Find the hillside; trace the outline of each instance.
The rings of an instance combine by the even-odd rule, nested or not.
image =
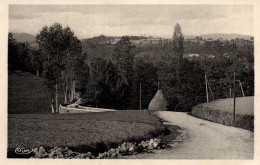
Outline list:
[[[253,132],[254,130],[254,96],[249,96],[247,97],[238,97],[236,100],[236,110],[235,121],[233,118],[233,98],[221,99],[212,102],[201,104],[198,105],[193,107],[192,110],[191,115],[200,118],[219,123],[226,125],[231,126],[237,127],[249,130]]]
[[[201,37],[204,39],[206,39],[211,38],[215,40],[220,38],[229,40],[237,38],[240,38],[249,39],[254,36],[240,34],[232,33],[234,34],[217,33],[213,33],[211,34],[193,35],[186,35],[185,38],[188,39],[194,38],[197,36]],[[99,36],[91,38],[83,39],[82,40],[83,43],[95,42],[100,43],[107,43],[112,42],[110,43],[114,44],[121,38],[119,37],[110,37],[102,35]],[[25,33],[12,33],[17,42],[34,42],[36,36],[31,34]],[[128,36],[132,39],[130,40],[136,40],[147,39],[147,37],[133,36]]]
[[[17,42],[27,42],[25,41],[30,42],[34,42],[35,40],[35,36],[27,33],[12,33],[14,38],[15,38]]]
[[[240,97],[236,98],[236,112],[237,114],[246,115],[254,115],[254,96],[250,96],[246,97]],[[217,110],[226,111],[232,113],[233,113],[233,98],[229,98],[225,99],[220,99],[212,102],[201,104],[202,107],[209,108],[213,110]]]
[[[9,114],[16,113],[20,113],[18,114],[25,113],[51,113],[50,98],[47,94],[47,88],[45,87],[43,83],[44,79],[42,77],[38,77],[27,72],[15,71],[17,72],[10,74],[12,75],[8,75],[8,112]]]

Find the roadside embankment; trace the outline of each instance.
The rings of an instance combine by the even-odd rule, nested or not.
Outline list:
[[[191,114],[193,116],[211,121],[223,124],[225,125],[237,127],[245,129],[252,131],[254,131],[254,97],[242,97],[236,99],[236,108],[235,121],[233,121],[233,99],[221,99],[213,102],[201,104],[198,105],[193,107]]]

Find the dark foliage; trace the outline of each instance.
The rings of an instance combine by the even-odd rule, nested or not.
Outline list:
[[[217,99],[230,97],[230,90],[233,90],[233,75],[235,70],[237,80],[239,80],[246,96],[254,95],[254,48],[252,45],[242,46],[237,46],[233,44],[226,44],[218,40],[212,41],[207,41],[203,43],[197,42],[185,41],[179,26],[173,36],[178,38],[172,41],[166,40],[162,40],[157,44],[139,46],[135,47],[130,40],[135,40],[148,39],[143,37],[133,36],[117,37],[108,37],[103,35],[85,40],[80,44],[72,31],[67,27],[62,30],[57,23],[57,37],[52,39],[48,42],[43,41],[44,37],[48,39],[48,33],[54,33],[55,27],[50,28],[44,27],[38,37],[39,45],[36,49],[25,43],[17,43],[10,32],[8,36],[8,66],[9,72],[17,70],[28,71],[35,74],[43,75],[49,79],[48,87],[53,90],[56,78],[59,77],[60,84],[58,88],[63,89],[66,85],[70,88],[74,79],[76,87],[76,92],[80,94],[84,104],[99,107],[119,109],[139,109],[140,93],[140,83],[142,87],[141,93],[142,109],[147,109],[149,103],[158,89],[158,80],[163,93],[167,99],[169,106],[169,110],[190,111],[192,106],[206,101],[205,76],[206,75],[213,94],[210,94],[210,100]],[[189,58],[183,57],[183,53],[197,53],[200,57]],[[241,88],[238,81],[236,91],[237,96],[242,96]],[[44,48],[44,42],[50,45],[52,47]],[[50,54],[52,58],[50,61],[46,60]],[[110,42],[119,40],[116,44]]]

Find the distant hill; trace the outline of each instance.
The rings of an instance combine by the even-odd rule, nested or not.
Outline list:
[[[107,36],[101,35],[99,36],[97,36],[92,38],[82,39],[82,43],[88,44],[92,44],[105,43],[109,43],[109,40],[113,38]]]
[[[251,39],[250,38],[254,36],[239,34],[234,33],[232,34],[218,33],[214,33],[212,34],[207,34],[197,35],[199,37],[203,37],[201,38],[206,39],[213,38],[211,39],[215,40],[220,38],[229,40],[237,38]],[[184,36],[186,40],[187,39],[191,39],[196,37],[196,35],[186,35],[188,36]]]
[[[207,39],[211,38],[215,40],[220,38],[229,40],[237,38],[240,38],[249,39],[254,36],[239,34],[234,33],[232,34],[218,33],[214,33],[212,34],[208,34],[196,35],[198,36],[204,38],[202,39]],[[101,35],[96,37],[86,39],[82,39],[82,42],[88,43],[91,42],[103,43],[107,43],[111,42],[113,45],[114,41],[116,41],[120,39],[120,37],[114,37]],[[12,33],[17,42],[27,42],[31,43],[35,42],[35,38],[36,36],[31,34],[25,33]],[[147,39],[147,37],[131,36],[129,36],[131,40],[146,39]],[[185,39],[189,39],[194,38],[197,36],[195,35],[184,35]]]
[[[26,42],[26,41],[30,43],[35,41],[35,38],[36,36],[26,33],[12,33],[14,38],[15,38],[17,42]]]
[[[114,44],[120,40],[121,38],[121,36],[111,36],[99,35],[101,36],[91,37],[93,38],[82,39],[82,42],[85,43],[89,44],[90,43],[103,43],[103,44],[107,43],[107,44],[109,43]],[[128,36],[132,42],[132,40],[137,40],[148,39],[148,37],[140,36]]]
[[[249,38],[253,37],[249,35],[235,34],[237,33],[229,34],[219,33],[216,33],[212,34],[208,34],[198,35],[204,39],[206,39],[211,38],[215,40],[220,38],[229,40],[237,38],[251,39]]]

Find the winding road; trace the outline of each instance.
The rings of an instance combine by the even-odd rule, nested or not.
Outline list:
[[[174,112],[162,111],[158,112],[159,116],[167,122],[167,124],[176,125],[182,128],[181,134],[175,142],[172,143],[172,148],[168,149],[160,150],[155,150],[155,153],[151,154],[143,154],[131,156],[128,158],[141,159],[253,159],[254,154],[254,133],[243,129],[227,126],[216,123],[211,122],[194,117],[182,112]],[[176,141],[181,141],[180,143]]]

